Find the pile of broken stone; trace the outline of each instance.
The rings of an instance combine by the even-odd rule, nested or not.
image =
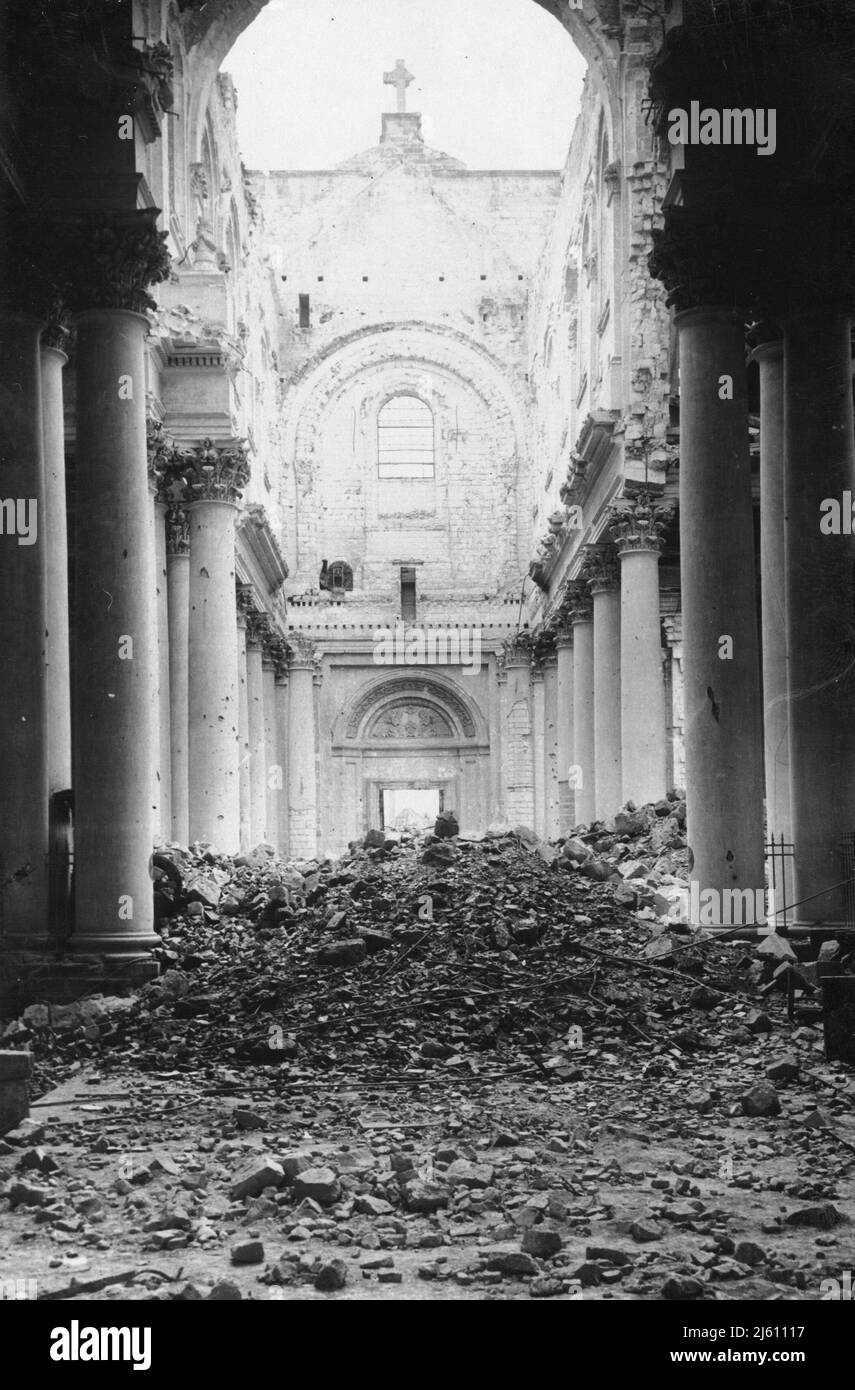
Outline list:
[[[583,1290],[621,1297],[790,1297],[806,1287],[804,1270],[829,1271],[851,1196],[853,1083],[848,1068],[823,1062],[820,1028],[787,1021],[782,993],[758,997],[780,962],[743,942],[717,942],[669,921],[686,857],[683,800],[672,798],[547,844],[525,827],[493,826],[484,836],[371,834],[338,861],[281,862],[266,847],[230,860],[205,846],[165,848],[180,875],[160,888],[162,976],[128,999],[31,1005],[5,1027],[1,1046],[32,1049],[39,1091],[80,1071],[105,1086],[141,1086],[139,1112],[157,1120],[158,1145],[126,1164],[105,1193],[68,1167],[68,1156],[50,1145],[63,1132],[30,1120],[0,1141],[0,1201],[70,1245],[54,1266],[83,1274],[79,1250],[107,1251],[114,1221],[148,1252],[226,1251],[232,1274],[166,1283],[139,1258],[131,1284],[141,1297],[245,1297],[248,1270],[266,1297],[416,1279],[482,1296],[569,1297]],[[100,1163],[151,1143],[148,1131],[117,1123],[75,1129],[73,1141]],[[777,1199],[756,1230],[735,1203],[741,1194],[752,1202]],[[270,1260],[271,1228],[285,1248]],[[727,1153],[738,1156],[717,1188]]]

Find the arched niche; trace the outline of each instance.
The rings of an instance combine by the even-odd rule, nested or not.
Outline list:
[[[478,751],[488,744],[487,725],[475,701],[447,678],[414,672],[409,674],[381,674],[362,685],[339,715],[332,730],[332,750],[347,753],[358,749],[402,747],[406,752],[425,744]]]

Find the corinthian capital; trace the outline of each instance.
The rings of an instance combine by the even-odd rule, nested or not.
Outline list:
[[[241,440],[234,439],[220,443],[214,443],[209,437],[197,445],[186,458],[185,466],[188,484],[188,496],[190,501],[216,501],[237,504],[250,475],[246,446]]]
[[[172,265],[166,246],[166,233],[157,230],[157,209],[144,209],[120,214],[100,214],[62,227],[58,239],[62,264],[59,272],[63,299],[77,312],[93,309],[124,309],[142,313],[157,306],[148,292],[149,286],[167,279]]]
[[[610,545],[597,544],[586,547],[586,554],[582,569],[582,577],[589,586],[591,594],[608,592],[619,587],[619,573],[615,553]]]
[[[656,504],[646,490],[633,499],[628,499],[614,507],[609,529],[619,555],[632,551],[649,550],[660,551],[665,530],[673,514],[671,509]]]
[[[566,587],[562,608],[570,624],[592,621],[593,609],[592,599],[587,585],[581,578],[575,581],[571,581]]]
[[[502,644],[506,666],[529,664],[532,658],[533,642],[530,633],[526,630],[522,630],[506,638]]]
[[[307,635],[301,633],[289,632],[287,638],[287,643],[290,650],[291,665],[312,666],[315,658],[315,645],[313,639]]]

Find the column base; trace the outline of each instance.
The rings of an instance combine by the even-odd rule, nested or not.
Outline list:
[[[137,954],[116,954],[74,951],[36,951],[4,948],[0,953],[0,1017],[15,1016],[31,1002],[68,1002],[93,994],[120,995],[129,993],[158,977],[160,965],[150,954],[141,951]]]

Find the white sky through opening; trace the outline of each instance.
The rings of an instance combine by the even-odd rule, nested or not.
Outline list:
[[[533,0],[393,0],[272,0],[235,44],[224,64],[238,91],[238,133],[244,162],[252,169],[327,169],[379,143],[381,112],[396,110],[396,91],[381,80],[401,57],[415,78],[407,91],[407,110],[421,112],[426,143],[464,161],[472,169],[558,169],[563,167],[579,106],[585,63],[566,31]]]

